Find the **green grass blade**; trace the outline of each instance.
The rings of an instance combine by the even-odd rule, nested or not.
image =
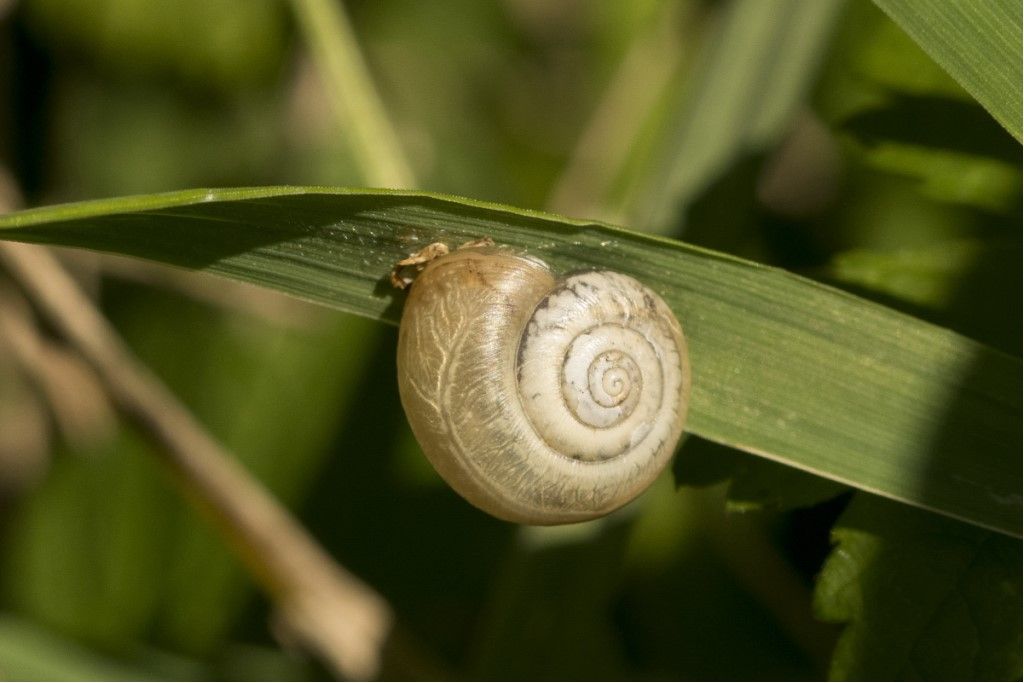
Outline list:
[[[988,0],[984,2],[972,0],[875,0],[876,4],[909,34],[925,51],[990,112],[997,121],[1020,141],[1022,136],[1022,73],[1021,56],[1022,34],[1022,8],[1018,0]]]
[[[386,282],[393,262],[435,240],[455,245],[484,235],[542,258],[557,269],[610,268],[633,275],[662,294],[679,317],[690,339],[694,382],[689,432],[873,492],[1017,536],[1021,529],[1021,362],[962,336],[789,273],[672,241],[585,222],[463,199],[419,193],[288,187],[228,190],[201,190],[99,201],[37,209],[0,217],[0,238],[81,247],[127,254],[249,281],[333,307],[396,324],[402,299]]]
[[[636,223],[650,230],[664,233],[674,228],[681,208],[689,204],[741,156],[763,152],[786,132],[824,53],[842,4],[839,0],[818,0],[809,3],[798,0],[735,0],[724,9],[719,28],[704,54],[691,87],[680,93],[679,113],[668,122],[658,156],[648,173],[643,177],[636,204],[630,209]]]
[[[58,634],[13,615],[0,613],[0,676],[4,680],[78,680],[137,681],[159,679],[160,672],[150,671],[125,663],[110,659]]]
[[[385,187],[410,187],[415,185],[413,171],[401,148],[398,136],[376,89],[343,6],[330,0],[291,0],[299,26],[315,60],[325,93],[330,99],[339,120],[338,131],[350,141],[364,183]]]

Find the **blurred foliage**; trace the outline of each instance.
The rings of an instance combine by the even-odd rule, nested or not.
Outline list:
[[[24,3],[24,19],[28,28],[44,43],[70,59],[84,57],[100,68],[126,77],[171,80],[213,92],[233,91],[273,79],[283,64],[288,33],[286,6],[282,0],[255,0],[245,3],[233,0],[29,0]]]
[[[394,330],[293,303],[299,318],[286,323],[123,279],[101,263],[88,274],[104,309],[132,346],[248,468],[294,509],[335,556],[390,600],[405,628],[454,677],[800,679],[821,677],[1020,678],[1020,542],[870,497],[695,438],[684,443],[675,468],[680,494],[666,477],[636,504],[604,521],[563,529],[514,528],[467,507],[429,470],[404,422],[394,387]],[[851,0],[813,18],[815,44],[789,46],[782,9],[755,22],[741,1],[458,0],[441,3],[391,0],[345,4],[374,76],[424,188],[542,209],[565,168],[584,155],[619,160],[610,186],[587,174],[576,188],[581,216],[602,215],[653,190],[657,152],[679,150],[678,132],[702,101],[716,134],[697,127],[683,141],[728,150],[665,201],[683,239],[813,275],[1018,355],[1021,347],[1020,145],[895,24],[867,0]],[[0,161],[29,205],[193,186],[287,183],[360,184],[356,168],[286,2],[268,0],[25,0],[0,11]],[[152,446],[127,427],[85,445],[63,439],[41,394],[0,353],[0,467],[8,468],[12,443],[30,477],[0,479],[0,678],[320,678],[319,665],[278,646],[268,625],[271,609],[253,590],[238,564],[175,491],[148,453]],[[639,53],[634,88],[656,88],[578,146],[626,59]],[[731,56],[729,37],[744,44],[746,59],[731,65],[754,88],[725,92],[710,68]],[[810,619],[812,585],[821,571],[814,601],[821,617],[850,624],[829,664],[836,628]],[[666,24],[676,51],[640,50]],[[746,145],[759,120],[774,112],[773,134]]]

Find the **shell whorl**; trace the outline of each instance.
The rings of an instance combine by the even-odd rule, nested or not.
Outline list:
[[[440,474],[468,501],[498,517],[517,522],[537,524],[569,523],[600,516],[629,502],[645,489],[669,461],[682,430],[688,401],[690,376],[685,339],[671,311],[658,296],[629,276],[603,271],[580,273],[558,281],[543,263],[493,249],[462,249],[429,263],[413,284],[400,327],[398,361],[400,395],[415,436]]]

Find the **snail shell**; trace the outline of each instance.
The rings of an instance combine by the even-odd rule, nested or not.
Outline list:
[[[460,249],[429,262],[413,282],[399,328],[398,361],[400,397],[414,433],[430,461],[445,480],[469,502],[501,519],[528,524],[564,524],[599,517],[633,500],[655,479],[671,458],[683,429],[689,398],[690,372],[685,338],[673,314],[659,296],[629,276],[605,271],[579,273],[558,281],[544,263],[491,248]]]

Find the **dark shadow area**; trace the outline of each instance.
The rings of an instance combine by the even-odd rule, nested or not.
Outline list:
[[[687,435],[672,462],[672,471],[676,487],[689,486],[707,486],[717,484],[730,478],[740,460],[746,457],[753,457],[736,449],[693,435]]]
[[[891,140],[935,150],[985,156],[1019,165],[1021,160],[1020,148],[1011,135],[1004,129],[983,109],[973,101],[890,92],[885,107],[861,112],[842,122],[842,127],[869,145]]]
[[[723,175],[706,188],[689,208],[670,234],[688,243],[762,262],[767,259],[767,246],[760,231],[751,229],[751,218],[760,212],[755,196],[754,187],[764,159],[761,155],[747,157],[736,162],[729,173]]]
[[[930,445],[933,455],[921,480],[925,499],[941,504],[950,503],[930,491],[937,482],[945,481],[960,493],[957,502],[971,501],[971,509],[991,520],[993,509],[1000,510],[998,517],[1021,533],[1022,442],[1022,381],[1020,357],[1022,320],[1021,277],[1021,248],[1017,246],[983,259],[962,282],[949,308],[950,326],[983,342],[1005,350],[1011,357],[985,347],[979,348],[971,366],[966,369]],[[985,487],[976,483],[974,476],[991,484]]]
[[[829,258],[828,244],[821,240],[817,226],[827,215],[829,204],[822,208],[822,212],[803,219],[788,218],[768,210],[757,198],[757,188],[766,158],[764,154],[750,154],[735,163],[731,171],[710,185],[689,208],[685,224],[679,224],[674,235],[686,242],[759,262],[794,270],[810,268],[825,262]]]
[[[383,319],[396,322],[400,321],[405,302],[408,295],[408,288],[401,290],[395,287],[391,282],[390,273],[384,275],[377,280],[372,291],[374,296],[383,299],[387,299],[388,303],[383,313]]]
[[[1019,235],[1012,241],[1006,242],[993,249],[988,249],[968,275],[961,283],[947,310],[946,316],[950,327],[967,336],[1019,358],[1021,354],[1022,333],[1022,296],[1020,284],[1022,269],[1022,246]],[[1020,218],[1018,213],[1017,225],[1019,230]]]
[[[831,530],[837,520],[849,504],[855,491],[850,489],[846,493],[811,507],[795,509],[785,517],[785,521],[776,527],[776,535],[789,560],[810,585],[820,571],[825,559],[832,549]]]
[[[11,149],[0,150],[3,156],[10,155],[10,169],[21,185],[21,191],[30,204],[35,202],[44,188],[47,157],[38,151],[47,148],[47,135],[51,124],[50,107],[52,92],[50,85],[53,69],[50,55],[34,41],[20,21],[0,22],[0,29],[7,28],[12,34],[11,48],[15,55],[4,66],[18,64],[11,70],[9,79],[0,79],[0,82],[9,82],[12,90],[0,97],[0,104],[9,99],[12,104],[0,118],[0,126],[17,131],[16,135],[0,135],[0,140],[10,140]],[[0,54],[0,62],[4,61],[4,55]]]

